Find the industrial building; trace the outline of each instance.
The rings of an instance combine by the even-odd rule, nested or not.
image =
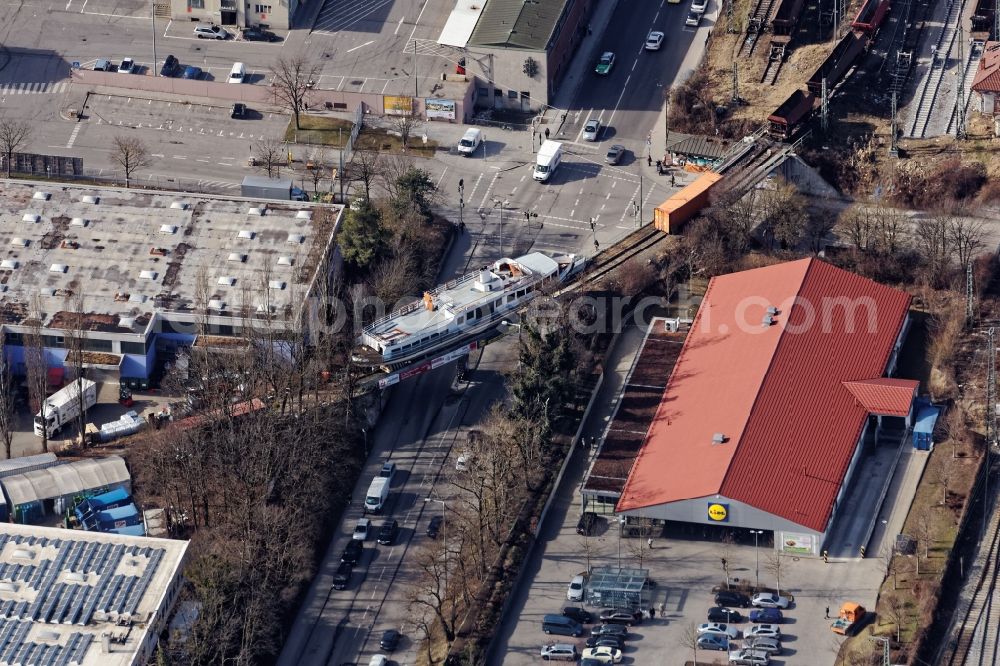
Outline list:
[[[913,421],[917,381],[892,378],[909,325],[909,295],[811,258],[713,278],[680,349],[672,354],[646,352],[652,338],[656,345],[677,344],[676,326],[654,326],[625,386],[622,400],[582,489],[585,510],[607,513],[612,505],[627,527],[642,519],[658,524],[673,523],[733,530],[755,529],[773,533],[775,546],[788,553],[819,555],[862,461],[877,448],[898,452]],[[643,366],[643,353],[671,369],[663,390],[658,389],[656,374]],[[652,393],[660,393],[655,410],[648,404]]]
[[[159,357],[172,358],[179,346],[223,344],[249,327],[288,328],[311,299],[320,266],[329,266],[341,208],[294,202],[282,203],[199,195],[8,181],[0,185],[0,245],[6,248],[0,267],[0,324],[14,374],[25,373],[24,340],[38,321],[48,367],[63,368],[69,351],[66,330],[83,330],[83,360],[89,376],[143,389],[149,387]]]
[[[45,467],[3,477],[0,481],[10,514],[9,520],[19,523],[36,524],[53,515],[63,515],[85,497],[117,489],[131,493],[131,478],[124,459],[116,454],[102,458],[86,459],[49,465]]]
[[[0,523],[0,663],[45,666],[122,666],[146,664],[152,656],[159,636],[182,585],[182,569],[189,542]]]

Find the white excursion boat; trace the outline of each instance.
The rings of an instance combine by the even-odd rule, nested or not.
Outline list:
[[[372,323],[363,330],[360,343],[382,354],[383,361],[393,365],[413,361],[488,329],[506,315],[522,306],[547,284],[561,282],[582,268],[584,259],[571,254],[553,258],[536,252],[515,259],[504,258],[425,293],[422,298]]]

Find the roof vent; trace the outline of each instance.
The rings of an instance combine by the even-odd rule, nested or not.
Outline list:
[[[763,317],[762,320],[761,325],[766,328],[769,327],[774,323],[774,319],[772,315],[768,314]]]
[[[18,548],[13,551],[12,557],[20,559],[34,559],[35,555],[33,551],[23,548]]]
[[[305,241],[305,236],[301,234],[289,233],[287,239],[287,244],[301,244]]]
[[[87,227],[89,220],[82,218],[76,217],[71,219],[70,226],[83,227]]]
[[[770,305],[767,309],[767,315],[773,317],[779,314],[779,310],[775,307]]]
[[[269,283],[269,288],[277,290],[284,290],[286,285],[285,281],[277,280],[270,280]]]
[[[264,216],[267,210],[265,206],[259,207],[253,207],[248,210],[248,215],[260,216]]]
[[[726,436],[722,433],[714,433],[712,439],[713,445],[724,444],[727,440]]]
[[[186,210],[188,206],[187,202],[175,201],[170,204],[170,209],[182,210]]]
[[[211,299],[208,304],[209,309],[220,311],[225,310],[226,303],[219,299]]]
[[[50,199],[51,195],[49,192],[39,191],[34,192],[32,199],[36,200],[47,201]]]
[[[29,242],[23,238],[15,237],[10,241],[10,245],[20,247],[27,247]]]
[[[132,294],[128,297],[129,302],[140,303],[145,303],[149,298],[143,294],[139,294]]]
[[[99,203],[100,199],[99,197],[91,195],[84,195],[81,200],[84,203],[91,204],[95,204]]]
[[[18,261],[11,259],[8,259],[0,261],[0,269],[5,269],[12,270],[18,268]]]
[[[238,233],[238,238],[246,240],[253,240],[255,237],[255,232],[251,230],[240,230]]]
[[[176,234],[178,228],[176,225],[164,224],[159,227],[160,233],[165,234],[171,235]]]
[[[40,222],[40,215],[32,213],[27,213],[22,216],[22,221],[25,222],[34,224]]]
[[[50,265],[49,272],[66,273],[68,269],[68,265],[55,263]]]
[[[135,323],[134,319],[130,317],[119,317],[119,327],[128,329],[132,329]]]
[[[242,263],[246,261],[248,255],[234,252],[228,255],[228,262],[237,262]]]
[[[61,640],[61,633],[54,631],[39,631],[35,637],[40,640],[52,643],[59,643]],[[68,574],[66,578],[72,580]]]
[[[227,276],[223,276],[218,278],[217,284],[220,286],[226,286],[231,287],[235,285],[236,281],[236,277]]]
[[[18,588],[17,584],[8,581],[0,582],[0,592],[16,593]]]
[[[305,210],[299,210],[296,214],[296,219],[302,219],[307,220],[311,219],[312,214],[311,211]]]
[[[290,256],[279,256],[277,263],[277,265],[282,266],[292,266],[294,263],[294,259]]]
[[[150,280],[156,280],[157,276],[157,272],[152,270],[142,270],[140,273],[140,278]]]

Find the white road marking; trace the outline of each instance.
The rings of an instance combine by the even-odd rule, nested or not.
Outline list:
[[[174,155],[173,157],[174,159],[185,160],[187,159],[187,156],[179,155]]]
[[[631,74],[627,77],[623,86],[622,91],[608,120],[608,125],[611,125],[615,114],[617,111],[620,105],[628,85],[631,78]]]
[[[408,39],[408,41],[413,39],[413,36],[421,18],[424,11],[429,3],[425,1],[417,18],[415,22],[414,21],[414,26]]]
[[[76,140],[79,133],[83,126],[83,123],[78,122],[76,126],[73,130],[69,138],[65,147],[68,148],[72,148]]]
[[[405,19],[405,15],[404,17],[401,17],[394,32],[394,35],[398,35],[399,30],[403,23]]]
[[[360,49],[373,43],[374,43],[374,39],[346,51],[346,53],[350,53],[356,50]]]
[[[165,157],[164,156],[164,154],[151,154],[152,157],[161,158]]]
[[[435,186],[436,189],[440,189],[441,182],[442,182],[445,175],[449,167],[446,166],[439,179]]]
[[[88,0],[84,0],[84,2],[80,13],[83,13],[86,7]]]

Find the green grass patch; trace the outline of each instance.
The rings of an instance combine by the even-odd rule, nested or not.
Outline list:
[[[430,139],[424,144],[422,138],[422,133],[417,129],[409,138],[409,144],[404,152],[401,139],[384,128],[374,128],[364,127],[361,132],[355,145],[355,150],[369,150],[384,153],[393,153],[411,155],[430,158],[434,156],[438,146],[436,141]]]
[[[300,115],[300,127],[296,130],[294,117],[290,118],[289,123],[285,131],[284,138],[286,142],[303,144],[324,145],[340,148],[349,137],[353,123],[350,121],[332,117],[309,115]]]

